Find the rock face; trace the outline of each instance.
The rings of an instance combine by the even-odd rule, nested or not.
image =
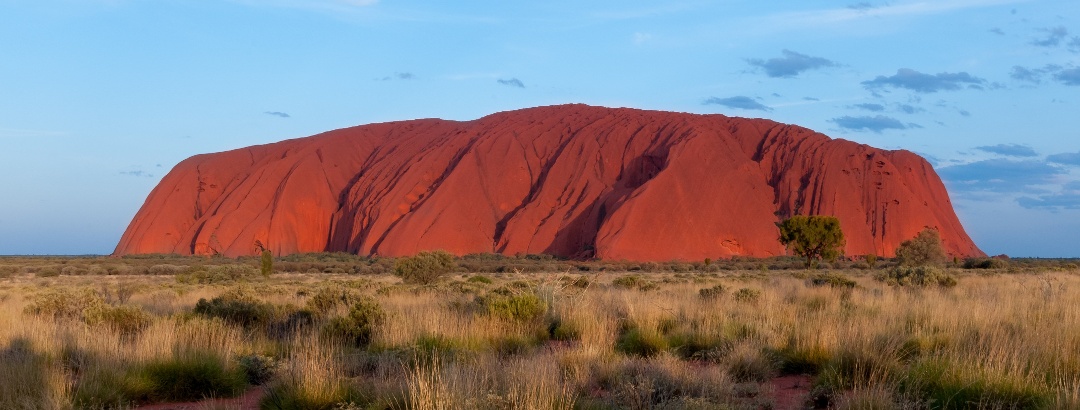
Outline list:
[[[948,253],[958,256],[982,256],[955,216],[945,188],[928,162],[908,151],[887,151],[829,137],[805,128],[765,120],[575,105],[562,105],[499,113],[466,123],[433,119],[366,125],[270,144],[192,157],[178,164],[153,190],[119,242],[115,254],[154,253],[252,255],[259,242],[278,255],[305,252],[337,251],[394,256],[440,248],[455,253],[544,253],[567,257],[639,260],[697,260],[742,255],[763,257],[784,254],[775,224],[779,218],[797,214],[837,215],[847,238],[846,254],[892,256],[900,243],[927,227],[939,229]]]

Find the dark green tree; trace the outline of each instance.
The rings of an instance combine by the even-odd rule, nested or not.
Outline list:
[[[900,265],[907,266],[940,266],[944,265],[948,258],[944,250],[938,231],[934,229],[927,228],[917,234],[917,236],[909,240],[902,242],[896,251],[896,256]]]
[[[777,223],[780,233],[779,241],[796,255],[806,258],[806,269],[816,266],[818,260],[833,261],[841,255],[842,249],[845,245],[845,240],[838,218],[830,216],[807,216],[797,215]]]

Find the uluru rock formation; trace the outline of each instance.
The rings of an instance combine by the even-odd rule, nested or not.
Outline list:
[[[797,214],[838,216],[847,239],[846,254],[893,256],[898,245],[927,227],[939,229],[948,253],[959,257],[984,255],[966,234],[936,173],[924,159],[908,151],[888,151],[829,137],[805,128],[758,119],[571,105],[561,105],[499,113],[466,122],[427,119],[357,126],[299,139],[192,157],[179,163],[151,193],[118,243],[115,254],[153,253],[251,255],[261,243],[276,254],[331,251],[398,256],[439,248],[458,254],[493,252],[506,254],[543,253],[566,257],[641,260],[695,260],[742,255],[763,257],[784,254],[775,224],[780,218]]]

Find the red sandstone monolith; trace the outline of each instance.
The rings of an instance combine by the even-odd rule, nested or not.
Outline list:
[[[938,229],[949,254],[962,257],[983,255],[961,227],[945,188],[929,163],[911,152],[883,150],[826,136],[805,128],[758,119],[572,105],[564,105],[505,112],[466,122],[429,119],[365,125],[287,141],[192,157],[178,164],[151,193],[119,242],[115,254],[162,253],[256,255],[258,241],[276,254],[334,251],[395,256],[439,248],[458,254],[493,252],[507,254],[545,253],[565,257],[640,260],[698,260],[739,255],[763,257],[784,254],[775,224],[782,217],[799,214],[838,216],[847,239],[846,254],[893,256],[897,246],[927,227]]]

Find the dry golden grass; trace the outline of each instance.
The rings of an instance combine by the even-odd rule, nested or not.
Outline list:
[[[126,408],[157,399],[143,371],[150,363],[197,361],[211,351],[227,374],[240,368],[238,357],[267,356],[274,362],[270,400],[281,408],[389,408],[412,409],[477,408],[563,409],[586,408],[758,408],[770,406],[768,380],[783,374],[807,373],[815,377],[814,395],[833,408],[1080,408],[1080,304],[1080,275],[1075,271],[979,275],[961,271],[957,287],[914,289],[888,286],[862,271],[845,271],[858,285],[853,289],[811,285],[802,272],[642,273],[632,287],[610,285],[626,273],[574,273],[496,274],[490,284],[456,275],[435,286],[405,286],[396,277],[282,273],[267,279],[254,277],[223,284],[178,283],[173,276],[38,276],[24,269],[0,281],[0,409]],[[192,313],[196,304],[239,288],[276,309],[275,324],[296,315],[319,289],[328,286],[375,299],[385,315],[368,346],[347,345],[324,334],[326,318],[348,316],[350,307],[342,305],[298,328],[267,324],[245,327]],[[134,333],[80,319],[31,313],[44,297],[90,291],[108,306],[135,306],[153,317],[149,325]],[[489,313],[478,296],[536,294],[545,311],[539,318],[514,319]],[[701,298],[698,291],[720,284],[726,291],[717,298]],[[589,279],[587,287],[571,284],[579,276]],[[60,263],[53,259],[33,266]]]

